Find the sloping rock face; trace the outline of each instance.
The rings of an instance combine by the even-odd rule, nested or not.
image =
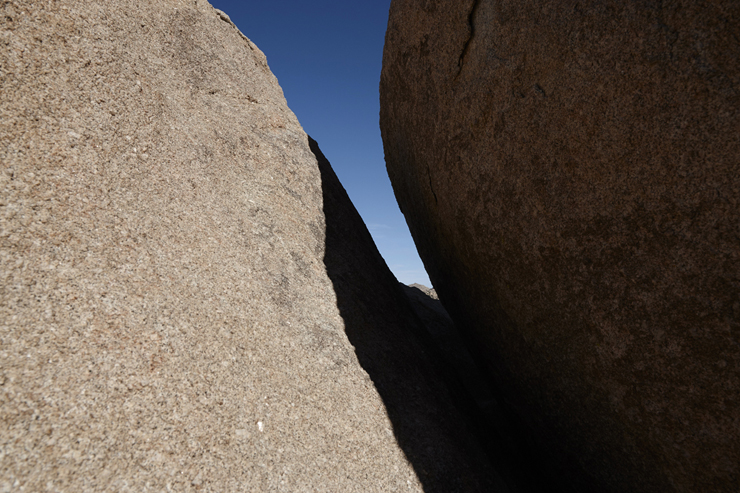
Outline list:
[[[409,371],[393,380],[365,372],[347,336],[361,323],[341,306],[369,304],[385,286],[367,285],[363,296],[346,301],[351,279],[340,292],[332,275],[338,248],[376,252],[365,230],[342,242],[329,243],[329,232],[347,226],[330,223],[353,209],[345,194],[328,204],[323,197],[341,185],[325,182],[314,152],[260,51],[221,14],[204,1],[63,1],[49,2],[5,1],[0,8],[0,469],[1,491],[422,491],[432,491],[436,477],[469,478],[471,491],[488,491],[493,480],[476,448],[445,424],[460,419],[423,356],[406,348]],[[400,334],[414,320],[410,308],[396,300],[383,315],[385,326],[363,325],[364,330]],[[373,379],[383,380],[391,393],[409,387],[408,399],[389,404]],[[437,450],[409,455],[424,440],[442,444]],[[363,275],[364,263],[345,268],[349,279]],[[406,405],[427,413],[401,413],[397,408]],[[416,385],[408,375],[424,377]]]
[[[475,399],[478,406],[483,409],[492,398],[487,384],[481,377],[474,361],[461,338],[460,333],[455,327],[453,322],[436,295],[436,291],[419,284],[413,284],[409,286],[401,285],[410,300],[415,313],[422,320],[424,329],[429,333],[443,353],[446,360],[450,361],[450,366],[454,367],[467,387],[469,392]]]
[[[492,465],[510,490],[520,492],[540,492],[552,490],[551,481],[541,472],[542,466],[521,443],[521,437],[511,432],[515,423],[500,404],[500,398],[491,387],[482,364],[473,357],[463,338],[464,334],[456,328],[451,318],[437,297],[435,290],[418,284],[401,285],[410,301],[414,311],[423,323],[422,327],[436,350],[433,355],[452,375],[450,387],[459,389],[456,400],[468,418],[468,426],[472,433],[477,436]]]
[[[368,373],[383,401],[394,427],[394,432],[408,459],[412,464],[426,492],[518,492],[517,484],[502,479],[500,473],[507,473],[489,459],[493,454],[481,447],[477,438],[475,419],[467,402],[464,386],[454,375],[454,370],[438,354],[435,342],[428,335],[429,328],[423,326],[424,319],[420,319],[375,246],[359,214],[349,202],[349,198],[317,144],[309,136],[309,143],[317,158],[322,180],[326,233],[324,262],[337,296],[337,305],[345,324],[345,332],[355,351],[358,361]]]
[[[452,1],[393,0],[391,7],[381,78],[381,126],[389,173],[399,202],[437,292],[458,325],[469,334],[512,412],[523,419],[518,433],[537,445],[568,489],[627,491],[737,491],[740,487],[740,143],[740,4],[733,1],[624,2]]]

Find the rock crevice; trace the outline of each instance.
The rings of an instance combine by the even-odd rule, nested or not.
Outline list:
[[[466,56],[469,49],[471,43],[475,35],[475,26],[474,22],[476,13],[481,1],[482,0],[474,0],[473,4],[467,17],[467,20],[469,32],[468,38],[466,39],[459,57],[458,66],[459,67],[458,76],[462,71]]]

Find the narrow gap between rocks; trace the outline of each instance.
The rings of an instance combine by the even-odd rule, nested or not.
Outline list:
[[[396,439],[414,468],[426,492],[483,491],[522,493],[545,491],[535,463],[526,460],[516,446],[512,447],[507,417],[503,415],[459,337],[455,335],[452,323],[440,303],[419,290],[398,283],[375,247],[369,232],[355,209],[344,205],[350,202],[344,189],[315,141],[309,137],[310,146],[317,159],[321,175],[326,229],[325,265],[336,294],[338,307],[345,324],[345,330],[361,365],[371,378],[385,405]],[[371,286],[381,287],[381,292],[367,292]]]

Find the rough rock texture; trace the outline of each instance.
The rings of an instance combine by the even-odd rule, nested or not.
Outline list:
[[[436,349],[436,345],[417,316],[398,282],[385,264],[359,214],[350,203],[347,194],[315,142],[309,137],[311,148],[317,156],[322,179],[324,209],[326,220],[326,250],[324,262],[337,296],[337,305],[345,323],[345,331],[359,362],[368,373],[384,403],[394,427],[394,432],[408,459],[414,466],[425,492],[506,492],[519,490],[509,488],[489,459],[490,452],[481,448],[476,437],[477,427],[463,385]]]
[[[460,420],[422,352],[405,348],[407,372],[394,378],[362,368],[348,337],[361,330],[400,334],[415,320],[406,301],[386,302],[385,326],[366,324],[344,308],[392,298],[383,285],[369,284],[356,298],[356,283],[335,280],[342,249],[376,252],[360,220],[354,239],[330,240],[343,214],[355,213],[345,194],[328,204],[323,196],[342,191],[338,182],[326,184],[307,137],[289,108],[263,54],[221,14],[203,0],[10,2],[0,3],[0,491],[431,491],[445,482],[465,491],[490,491],[495,479],[475,445],[449,424]],[[362,278],[364,262],[345,267],[347,278]],[[410,336],[395,335],[394,342],[412,344]],[[399,399],[399,389],[413,389]],[[398,398],[387,404],[385,393]]]
[[[500,396],[496,395],[487,378],[485,369],[471,354],[460,332],[437,297],[435,290],[419,284],[413,284],[409,286],[401,285],[410,301],[414,311],[422,322],[422,328],[434,349],[433,356],[452,374],[450,387],[458,389],[455,400],[468,418],[468,427],[479,440],[492,465],[511,491],[522,492],[542,492],[551,490],[550,484],[540,471],[536,459],[518,444],[519,438],[510,431],[515,424],[500,403]]]
[[[416,299],[434,311],[444,315],[444,316],[449,317],[449,316],[444,308],[441,304],[437,305],[436,303],[427,303],[429,298],[438,302],[439,299],[434,288],[430,288],[421,284],[415,283],[407,286],[403,284],[403,287],[407,295]],[[419,292],[427,297],[419,296]]]
[[[480,376],[474,361],[461,338],[460,334],[441,302],[437,299],[435,290],[419,284],[413,284],[409,286],[401,285],[411,302],[414,311],[423,323],[423,328],[427,331],[453,367],[455,367],[468,388],[469,392],[475,397],[478,405],[483,408],[492,397],[487,384]]]
[[[522,420],[517,433],[534,442],[564,489],[627,491],[738,491],[740,487],[740,63],[740,3],[733,0],[656,2],[648,1],[559,2],[470,0],[392,0],[381,78],[381,126],[389,173],[400,204],[437,292],[459,327],[466,332],[505,400],[505,407]]]

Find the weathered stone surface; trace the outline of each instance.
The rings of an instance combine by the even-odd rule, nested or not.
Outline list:
[[[413,284],[409,286],[401,285],[410,300],[415,313],[422,320],[424,329],[428,332],[452,367],[456,368],[463,381],[468,387],[469,393],[473,396],[480,407],[485,407],[486,403],[492,399],[487,383],[481,378],[474,361],[461,338],[460,332],[456,329],[452,320],[442,304],[437,298],[435,290],[418,284]]]
[[[470,431],[478,438],[493,467],[512,492],[539,492],[551,490],[550,484],[539,469],[537,460],[519,444],[520,437],[511,432],[515,421],[499,403],[500,396],[495,395],[486,376],[486,372],[471,354],[463,339],[464,334],[457,330],[451,318],[437,297],[435,290],[418,284],[402,285],[414,311],[422,322],[422,328],[428,335],[428,339],[433,346],[432,354],[450,374],[448,387],[456,389],[456,402],[468,419]]]
[[[327,185],[305,133],[290,110],[263,54],[220,13],[202,0],[10,2],[0,5],[0,421],[0,491],[433,491],[443,475],[459,490],[489,491],[495,479],[469,439],[456,437],[456,412],[423,356],[407,346],[406,373],[393,379],[364,371],[347,336],[355,329],[401,334],[412,313],[388,301],[383,327],[364,323],[342,308],[394,297],[381,285],[369,284],[361,296],[335,279],[337,248],[376,252],[365,229],[330,245],[328,232],[351,226],[331,223],[354,210],[344,194],[329,206],[323,197],[340,184]],[[363,262],[346,269],[347,278],[363,278]],[[407,398],[385,403],[386,394],[399,396],[399,388],[411,389]],[[409,452],[440,443],[423,458]],[[412,344],[408,334],[393,341]],[[387,388],[377,389],[372,379],[383,381]]]
[[[490,452],[483,450],[477,440],[475,422],[461,385],[446,362],[437,354],[436,346],[413,309],[397,281],[385,264],[359,214],[351,204],[345,191],[316,143],[309,136],[309,143],[317,158],[322,181],[326,231],[324,263],[337,295],[337,306],[344,321],[346,334],[355,351],[358,361],[368,373],[383,401],[394,427],[394,432],[408,459],[412,463],[425,492],[519,492],[505,484],[489,458]]]
[[[381,125],[390,179],[440,299],[488,363],[491,377],[506,398],[506,407],[523,419],[520,434],[535,441],[568,489],[627,491],[737,491],[740,487],[740,81],[740,4],[733,1],[622,2],[454,1],[393,0],[391,8],[381,79]]]

